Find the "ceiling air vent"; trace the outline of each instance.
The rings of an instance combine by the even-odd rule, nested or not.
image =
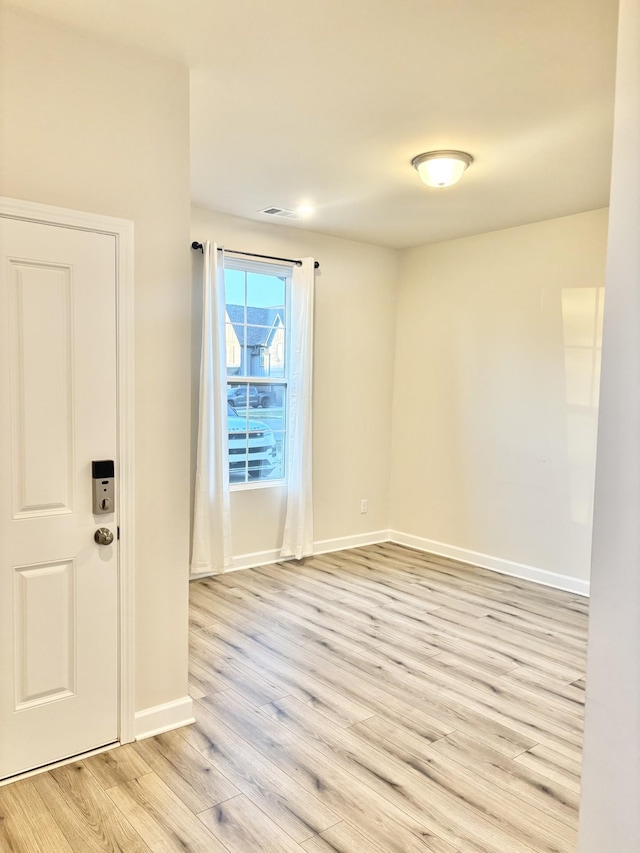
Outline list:
[[[258,211],[260,213],[270,216],[288,219],[299,219],[300,215],[294,211],[272,206]]]

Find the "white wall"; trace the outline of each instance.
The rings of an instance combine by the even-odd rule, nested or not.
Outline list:
[[[389,462],[391,439],[391,408],[394,348],[397,253],[392,250],[316,234],[285,226],[254,222],[195,208],[192,213],[192,236],[194,240],[212,239],[229,248],[293,258],[313,255],[321,264],[316,276],[314,369],[314,512],[316,542],[360,535],[388,528]],[[243,555],[279,549],[282,535],[284,499],[283,489],[272,488],[232,493],[233,554]],[[199,312],[194,310],[193,425],[197,423],[197,365],[199,357]],[[200,258],[194,253],[194,306],[199,304]],[[368,499],[368,514],[360,514],[360,499]]]
[[[183,67],[92,38],[2,6],[0,38],[0,195],[131,219],[135,224],[135,360],[137,564],[137,656],[136,707],[142,710],[186,695],[187,653],[187,593],[189,478],[189,338],[190,334],[188,72]]]
[[[579,853],[637,853],[640,846],[640,568],[640,0],[622,0],[620,10],[613,163],[601,399],[598,442],[587,684],[586,720]]]
[[[601,308],[605,258],[606,211],[602,210],[404,251],[402,255],[397,319],[392,462],[391,527],[414,537],[463,549],[475,560],[479,554],[583,580],[588,579],[589,567],[598,388]]]

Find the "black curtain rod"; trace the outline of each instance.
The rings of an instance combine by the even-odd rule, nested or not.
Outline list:
[[[298,259],[292,259],[240,251],[227,249],[218,248],[218,251],[227,251],[234,254],[250,257],[260,258],[285,262],[289,263],[293,263],[298,266],[302,266],[302,261]],[[195,241],[191,245],[192,250],[200,250],[203,254],[203,244]],[[320,265],[317,259],[314,263],[314,268],[318,269]]]

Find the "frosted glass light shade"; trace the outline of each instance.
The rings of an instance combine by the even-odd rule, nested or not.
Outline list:
[[[412,160],[412,164],[416,169],[421,179],[426,185],[437,188],[450,186],[458,182],[466,169],[473,161],[472,156],[464,152],[456,151],[434,151],[419,155]]]

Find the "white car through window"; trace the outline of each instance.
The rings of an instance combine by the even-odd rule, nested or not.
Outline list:
[[[241,417],[233,406],[228,403],[228,422],[229,468],[230,482],[244,482],[248,479],[268,478],[279,463],[277,446],[273,431],[266,423],[246,417]]]

